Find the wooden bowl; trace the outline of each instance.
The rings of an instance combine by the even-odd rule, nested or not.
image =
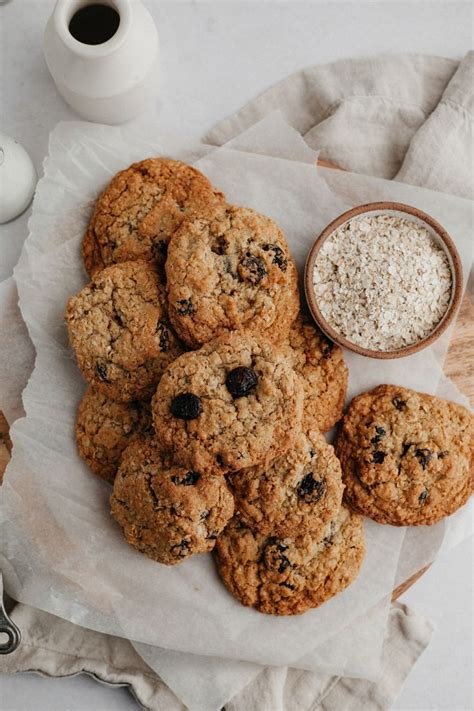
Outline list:
[[[305,267],[304,282],[306,296],[309,308],[314,319],[320,328],[332,341],[349,350],[368,357],[380,359],[391,359],[403,357],[413,354],[431,345],[446,329],[452,320],[460,304],[462,293],[463,278],[461,261],[457,250],[450,236],[438,222],[417,208],[400,203],[390,202],[377,202],[358,206],[342,214],[328,225],[316,240],[308,255]],[[451,295],[448,307],[442,319],[427,337],[409,346],[394,351],[380,351],[367,349],[350,341],[332,327],[325,319],[319,309],[313,285],[313,272],[317,256],[322,246],[332,233],[344,223],[355,217],[365,214],[385,214],[407,218],[424,226],[430,233],[436,242],[444,251],[448,259],[452,277],[452,284]]]

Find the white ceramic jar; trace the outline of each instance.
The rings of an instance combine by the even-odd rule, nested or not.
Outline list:
[[[159,47],[158,33],[152,17],[140,0],[58,0],[45,29],[44,48],[46,63],[60,93],[68,104],[84,118],[96,122],[111,124],[126,122],[146,109],[155,99],[158,89]],[[106,41],[99,44],[88,44],[75,38],[69,28],[72,18],[85,7],[98,4],[111,7],[118,13],[120,21],[116,32]]]
[[[32,200],[37,180],[36,172],[30,157],[24,148],[19,143],[9,136],[0,131],[0,224],[6,223],[20,215],[28,206]]]

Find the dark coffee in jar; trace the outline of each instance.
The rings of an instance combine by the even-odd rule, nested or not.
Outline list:
[[[120,15],[114,8],[107,5],[99,4],[92,4],[79,9],[73,16],[69,24],[69,30],[72,36],[79,42],[90,45],[98,45],[107,41],[113,37],[119,27],[120,21]]]

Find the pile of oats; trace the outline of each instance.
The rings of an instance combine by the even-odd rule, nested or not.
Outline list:
[[[341,225],[324,243],[317,257],[313,274],[314,289],[320,311],[329,324],[339,333],[353,343],[371,350],[391,351],[414,344],[427,337],[441,320],[449,305],[452,287],[451,272],[446,254],[437,244],[427,229],[414,221],[385,214],[359,216]]]

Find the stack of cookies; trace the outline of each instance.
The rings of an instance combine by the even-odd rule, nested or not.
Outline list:
[[[214,549],[218,570],[227,588],[241,602],[268,614],[297,614],[317,606],[346,587],[357,575],[364,553],[362,512],[389,523],[390,501],[396,499],[399,524],[432,522],[419,511],[447,514],[464,501],[471,484],[463,469],[442,505],[437,494],[448,463],[455,481],[455,467],[466,460],[467,445],[456,461],[447,442],[453,429],[429,434],[447,453],[437,452],[435,472],[434,443],[423,458],[425,417],[420,426],[413,411],[426,413],[426,402],[405,393],[392,396],[406,404],[394,410],[410,416],[410,446],[403,455],[410,472],[393,486],[387,478],[398,463],[396,449],[404,439],[399,415],[387,410],[384,398],[369,394],[351,404],[337,441],[339,459],[323,435],[342,418],[348,376],[341,350],[326,338],[300,310],[296,271],[284,235],[273,220],[252,210],[230,205],[199,170],[178,161],[158,158],[143,161],[117,174],[98,200],[83,243],[83,259],[92,281],[68,303],[66,317],[71,345],[89,387],[79,407],[76,433],[79,452],[93,472],[112,483],[111,510],[128,542],[150,558],[166,565],[178,564],[193,554]],[[416,463],[421,463],[425,481],[415,504]],[[459,422],[467,432],[472,423],[459,409]],[[458,438],[465,443],[469,435],[458,430]],[[348,507],[342,506],[345,482]],[[383,485],[376,478],[382,471]]]

